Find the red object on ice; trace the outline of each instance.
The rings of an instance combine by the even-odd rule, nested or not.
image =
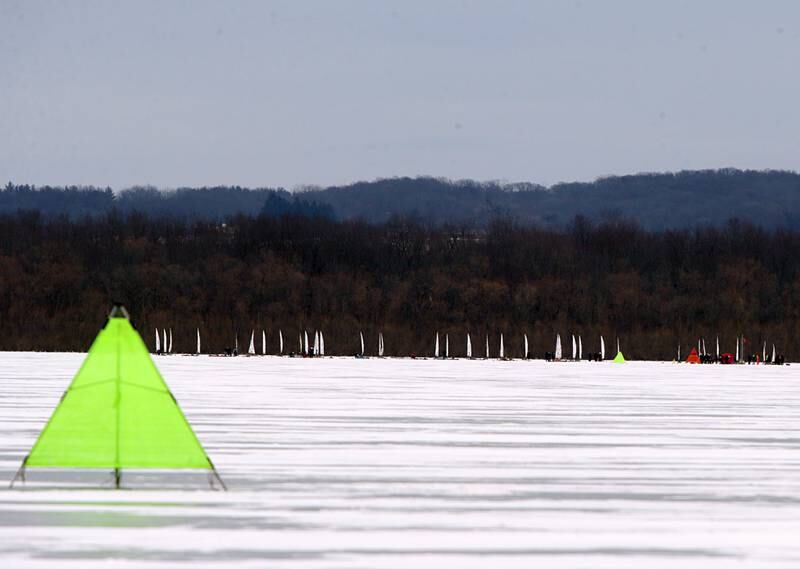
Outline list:
[[[691,363],[695,364],[700,363],[700,359],[696,348],[693,348],[688,356],[686,360],[687,363]]]

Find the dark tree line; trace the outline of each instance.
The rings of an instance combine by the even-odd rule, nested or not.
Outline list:
[[[484,335],[490,334],[494,354],[502,331],[509,355],[520,356],[524,331],[537,358],[552,349],[555,335],[582,334],[585,351],[596,351],[601,332],[610,346],[617,335],[627,356],[638,359],[672,359],[678,342],[687,347],[703,335],[710,349],[718,333],[724,350],[732,351],[736,335],[745,334],[756,352],[764,339],[794,359],[800,356],[795,340],[800,336],[800,232],[763,230],[745,223],[731,222],[720,228],[649,232],[627,222],[594,223],[579,216],[564,230],[525,227],[507,219],[492,222],[486,229],[452,226],[427,226],[399,217],[379,226],[356,221],[336,222],[323,215],[239,216],[220,222],[186,220],[114,212],[75,219],[28,212],[0,215],[0,350],[85,350],[103,323],[112,301],[124,302],[147,343],[152,346],[154,328],[172,328],[176,351],[193,352],[196,328],[200,327],[205,350],[220,352],[237,338],[244,348],[252,329],[268,331],[270,352],[277,350],[277,331],[282,329],[288,350],[294,350],[300,330],[324,330],[328,354],[352,354],[358,351],[358,332],[363,329],[370,353],[375,351],[378,331],[383,331],[388,355],[431,355],[435,331],[450,334],[451,353],[463,356],[465,332],[471,332],[476,353],[482,353]]]
[[[800,230],[800,175],[794,172],[772,171],[744,171],[728,169],[601,178],[591,183],[564,183],[547,188],[534,184],[502,184],[493,182],[457,181],[427,177],[386,179],[327,188],[309,188],[293,194],[281,189],[260,188],[252,190],[240,187],[182,188],[172,191],[163,191],[148,187],[131,188],[115,194],[108,188],[58,188],[8,184],[0,193],[0,213],[13,213],[20,210],[36,210],[50,216],[67,215],[75,220],[86,215],[101,216],[114,211],[193,221],[221,221],[233,215],[258,215],[264,207],[267,215],[313,215],[345,220],[361,220],[376,224],[384,223],[397,216],[412,218],[429,225],[468,225],[485,229],[497,217],[506,217],[521,225],[565,229],[577,215],[598,223],[628,219],[651,231],[703,227],[723,227],[730,219],[741,219],[763,228]]]

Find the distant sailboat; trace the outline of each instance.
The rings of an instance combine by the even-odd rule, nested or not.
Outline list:
[[[486,337],[485,354],[485,358],[488,359],[490,358],[489,342],[489,338],[487,333]]]
[[[774,343],[772,346],[771,364],[772,363],[776,363],[776,348]]]
[[[303,335],[301,331],[299,334],[299,352],[297,353],[303,354],[304,350],[303,341]]]
[[[681,362],[681,345],[679,342],[677,349],[677,362]]]
[[[155,334],[155,352],[157,353],[161,352],[161,348],[160,337],[158,329],[156,327]]]
[[[501,333],[500,336],[499,352],[499,356],[500,360],[505,358],[504,349],[504,340],[503,333]]]
[[[555,360],[561,360],[562,358],[562,346],[560,334],[557,334],[556,340],[556,344],[555,348],[554,357]]]
[[[704,338],[703,337],[702,343],[703,355],[706,356],[707,356],[707,353],[706,346]]]
[[[740,349],[739,351],[740,345],[740,341],[738,336],[737,335],[736,341],[735,358],[735,362],[739,363],[740,357]]]
[[[308,334],[307,330],[304,330],[303,334],[304,342],[304,348],[303,352],[305,355],[309,355],[309,343]]]
[[[766,362],[766,349],[767,351],[766,344],[767,346],[766,341],[763,342],[762,357],[762,362]]]
[[[282,355],[284,350],[284,343],[283,339],[282,330],[279,329],[279,354]]]
[[[435,342],[434,358],[439,358],[440,347],[439,346],[439,335],[436,331]]]
[[[267,351],[266,332],[262,328],[262,355],[266,355]]]
[[[577,358],[577,347],[576,338],[574,334],[572,334],[572,353],[571,351],[572,356],[572,360],[576,360]]]
[[[324,356],[325,354],[325,347],[324,336],[322,331],[319,332],[320,342],[320,356]]]
[[[169,332],[169,344],[168,353],[172,353],[173,351],[173,337],[172,330],[170,327]]]
[[[617,338],[617,353],[614,359],[613,358],[613,363],[626,363],[624,356],[621,351],[620,346],[620,341],[618,337]]]
[[[471,334],[467,333],[466,340],[466,357],[468,358],[472,358],[472,348],[470,335]]]
[[[717,336],[716,339],[716,347],[715,352],[716,358],[719,358],[720,356],[720,351],[719,336]]]
[[[360,355],[363,356],[365,355],[365,348],[363,332],[359,331],[360,337]]]
[[[449,333],[446,333],[445,340],[445,358],[449,358]]]
[[[313,344],[311,352],[311,354],[315,356],[319,355],[319,332],[315,331],[314,335]]]
[[[201,354],[201,339],[200,335],[199,326],[196,331],[196,352],[198,355]]]
[[[249,345],[248,350],[248,354],[251,355],[255,355],[254,334],[254,330],[251,330],[251,336]]]
[[[240,353],[239,352],[238,341],[238,332],[235,336],[235,340],[234,349],[236,354]]]
[[[582,340],[580,334],[578,337],[578,360],[582,360]]]
[[[600,357],[601,361],[606,359],[605,358],[605,345],[603,336],[601,334],[600,339]]]
[[[166,329],[162,329],[162,353],[168,353],[168,345],[167,334]]]
[[[529,344],[527,335],[525,332],[524,337],[524,359],[528,359],[529,353]]]
[[[384,356],[384,338],[382,332],[379,332],[378,343],[378,354],[379,358]]]

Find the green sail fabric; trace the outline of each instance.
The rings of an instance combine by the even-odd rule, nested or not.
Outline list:
[[[626,361],[621,351],[619,351],[613,361],[613,363],[626,363]]]
[[[113,315],[92,345],[86,359],[26,459],[25,467],[55,467],[133,469],[214,469],[209,459],[157,369],[144,343],[127,318]]]

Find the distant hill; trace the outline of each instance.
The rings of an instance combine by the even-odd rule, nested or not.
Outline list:
[[[511,218],[524,225],[563,226],[572,222],[577,215],[598,221],[620,219],[636,220],[643,228],[654,230],[700,226],[719,226],[734,218],[746,220],[763,227],[800,229],[800,175],[794,172],[770,171],[709,170],[661,174],[643,174],[604,178],[588,183],[564,183],[547,188],[531,184],[508,185],[424,178],[397,178],[308,191],[307,199],[330,205],[338,218],[361,218],[373,222],[382,222],[396,215],[404,215],[435,223],[474,223],[482,225],[499,216]]]
[[[394,217],[410,217],[434,225],[451,224],[485,226],[494,219],[501,217],[526,225],[563,228],[579,216],[596,221],[623,219],[635,221],[645,229],[660,230],[704,226],[720,226],[732,219],[744,220],[765,228],[800,229],[800,174],[786,171],[748,171],[726,169],[657,174],[648,173],[604,178],[588,183],[565,183],[547,187],[531,184],[505,184],[493,182],[459,181],[428,177],[384,179],[341,186],[304,189],[294,193],[272,188],[249,189],[237,187],[188,188],[166,191],[149,188],[132,188],[116,194],[109,190],[90,187],[40,187],[8,184],[0,193],[0,214],[23,210],[36,210],[46,215],[91,216],[115,210],[123,213],[138,212],[160,217],[219,220],[238,214],[257,215],[305,214],[382,223]]]

